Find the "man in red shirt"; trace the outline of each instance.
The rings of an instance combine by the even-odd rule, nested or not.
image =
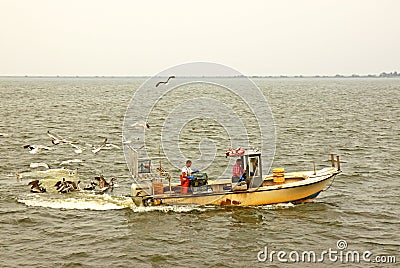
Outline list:
[[[238,180],[238,178],[239,178],[243,175],[244,171],[243,167],[242,166],[242,160],[237,158],[236,163],[233,167],[232,174],[232,178]]]

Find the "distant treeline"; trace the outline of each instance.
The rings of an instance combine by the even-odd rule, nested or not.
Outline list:
[[[360,74],[345,75],[337,74],[333,76],[325,75],[316,75],[308,76],[302,75],[288,76],[284,75],[276,76],[251,76],[249,77],[256,78],[394,78],[392,77],[397,78],[396,77],[400,78],[400,74],[396,71],[388,73],[384,72],[383,72],[378,75],[377,74],[359,75]]]
[[[400,78],[400,73],[395,71],[390,73],[383,72],[378,75],[376,74],[361,75],[357,74],[347,75],[335,74],[337,75],[309,75],[311,76],[303,75],[296,75],[292,76],[284,75],[270,75],[272,76],[264,75],[257,75],[247,76],[251,78]],[[15,77],[36,78],[129,78],[145,78],[143,79],[152,78],[149,76],[77,76],[79,75],[73,76],[59,76],[61,75],[53,76],[27,76],[29,75],[21,76],[4,76],[0,75],[0,77],[7,78],[7,77],[11,78]],[[203,77],[226,78],[242,78],[246,76],[242,75],[228,76],[223,75],[221,76],[201,76]],[[179,76],[182,78],[189,78],[192,76]],[[199,77],[198,75],[194,77]]]

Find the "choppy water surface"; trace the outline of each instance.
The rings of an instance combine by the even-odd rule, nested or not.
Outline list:
[[[182,207],[136,208],[128,197],[131,182],[122,151],[114,148],[95,155],[88,150],[76,157],[69,146],[56,146],[56,150],[33,155],[21,147],[26,144],[40,144],[52,146],[46,134],[48,130],[84,143],[98,144],[105,138],[117,145],[121,144],[122,123],[126,108],[133,94],[143,81],[138,79],[56,79],[2,78],[0,82],[0,148],[1,152],[0,171],[0,261],[3,267],[53,267],[57,266],[78,267],[213,267],[283,266],[279,262],[259,264],[256,254],[266,246],[271,250],[312,250],[319,252],[336,247],[337,240],[345,239],[350,250],[371,251],[376,255],[398,255],[400,240],[399,192],[400,164],[400,79],[260,79],[254,80],[270,102],[276,125],[276,154],[273,166],[283,166],[288,171],[311,169],[314,160],[319,168],[328,164],[329,154],[333,151],[341,156],[343,173],[337,177],[329,191],[324,192],[312,203],[295,206],[289,204],[251,208]],[[118,177],[118,187],[109,195],[100,195],[76,193],[61,195],[52,190],[52,184],[63,177],[88,181],[101,173],[107,178]],[[181,148],[186,154],[198,149],[199,138],[221,138],[216,147],[223,148],[224,130],[217,124],[194,122],[203,132],[187,134],[187,147]],[[72,171],[37,172],[29,168],[31,162],[46,162],[53,168],[60,168],[59,162],[78,157],[86,161],[65,167]],[[29,193],[28,183],[31,178],[40,178],[49,191],[41,195]],[[19,183],[15,176],[16,172],[31,172]],[[353,263],[352,266],[379,266],[379,264]],[[212,174],[219,170],[214,166],[206,171]],[[159,106],[163,108],[176,104],[172,101]],[[154,113],[156,129],[158,119],[156,106]],[[218,157],[219,166],[223,166],[224,157]],[[323,265],[338,265],[328,261]]]

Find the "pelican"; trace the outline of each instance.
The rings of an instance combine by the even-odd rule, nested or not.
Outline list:
[[[114,181],[116,181],[116,179],[114,177],[108,182],[105,180],[103,176],[99,176],[101,177],[95,177],[95,179],[99,181],[98,187],[99,185],[100,189],[97,193],[99,194],[103,194],[108,191],[112,191],[114,186]]]
[[[98,185],[100,188],[104,188],[106,183],[106,181],[103,176],[98,176],[100,177],[95,177],[95,181],[96,180],[98,181]]]
[[[71,192],[75,190],[80,189],[79,186],[80,181],[79,181],[76,183],[72,181],[66,181],[64,177],[62,180],[63,181],[59,181],[54,185],[59,193],[66,193]]]
[[[34,180],[30,182],[29,181],[28,186],[31,186],[31,192],[34,193],[41,193],[46,192],[46,190],[43,186],[42,188],[40,181],[39,183],[39,180]]]
[[[67,186],[65,180],[65,178],[63,178],[62,181],[58,181],[54,186],[59,193],[63,193],[66,192],[66,188]]]
[[[80,185],[79,187],[80,181],[79,181],[75,183],[74,181],[66,181],[66,183],[72,187],[72,190],[81,190]]]
[[[161,84],[168,84],[169,80],[173,78],[175,78],[175,76],[169,76],[167,80],[165,81],[161,81],[156,84],[156,88],[157,87]]]
[[[99,185],[98,184],[92,181],[91,182],[91,183],[84,186],[83,190],[95,190],[95,187]]]

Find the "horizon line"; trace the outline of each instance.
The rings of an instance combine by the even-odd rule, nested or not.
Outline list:
[[[252,78],[383,78],[394,77],[392,78],[400,77],[400,73],[396,71],[388,73],[384,72],[377,74],[357,74],[345,75],[341,74],[329,75],[219,75],[189,76],[185,75],[177,77],[184,78],[202,77],[223,78],[241,78],[245,77]],[[0,75],[0,78],[137,78],[168,77],[167,75],[163,76],[137,75]]]

